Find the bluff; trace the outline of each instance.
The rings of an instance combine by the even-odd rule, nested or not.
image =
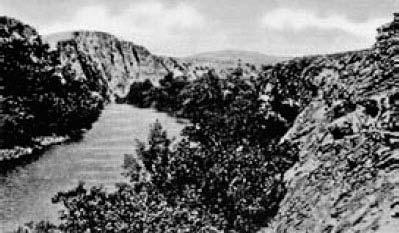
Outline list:
[[[283,175],[287,191],[279,206],[277,214],[271,222],[270,227],[261,231],[266,233],[311,232],[397,232],[399,228],[399,86],[399,14],[395,13],[393,22],[379,27],[375,45],[369,50],[339,54],[295,59],[284,64],[283,68],[299,67],[297,80],[290,80],[296,85],[299,98],[293,101],[303,109],[281,141],[288,141],[299,145],[299,161]],[[299,87],[310,83],[316,87],[313,96],[309,95],[309,89],[303,89]],[[274,88],[273,82],[268,82],[265,92]],[[305,66],[300,66],[305,60],[309,60]]]
[[[148,79],[155,83],[161,78],[170,72],[174,72],[181,68],[175,59],[169,57],[159,56],[152,54],[144,47],[128,41],[121,40],[115,36],[104,32],[92,31],[74,31],[54,34],[44,37],[44,40],[48,42],[52,47],[57,47],[61,52],[63,62],[71,64],[80,76],[84,76],[85,67],[80,57],[85,56],[95,65],[108,84],[110,95],[124,96],[128,90],[128,88],[132,82]]]

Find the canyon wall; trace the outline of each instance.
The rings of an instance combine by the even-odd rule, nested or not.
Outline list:
[[[311,82],[318,86],[317,93],[304,108],[282,141],[290,141],[299,144],[299,162],[285,173],[285,181],[287,185],[287,194],[281,203],[277,214],[269,227],[262,232],[277,232],[384,232],[389,233],[398,232],[399,226],[399,86],[399,14],[394,14],[394,21],[379,28],[376,42],[372,50],[318,57],[303,72],[299,82]],[[307,73],[314,66],[322,69],[312,78]]]
[[[153,83],[157,83],[158,79],[163,78],[168,72],[176,72],[180,67],[176,60],[170,57],[157,56],[152,54],[144,47],[131,42],[121,40],[110,34],[102,32],[88,31],[76,31],[74,32],[66,32],[47,36],[44,38],[53,48],[57,47],[60,49],[63,62],[72,64],[78,74],[84,76],[84,68],[79,57],[83,55],[95,65],[105,79],[108,84],[110,93],[119,96],[124,96],[127,92],[131,83],[135,81],[142,81],[149,78]]]

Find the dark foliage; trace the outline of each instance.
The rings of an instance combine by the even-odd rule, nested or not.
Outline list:
[[[51,51],[48,45],[42,42],[41,38],[34,32],[30,35],[21,34],[25,26],[16,26],[3,26],[0,30],[0,79],[4,88],[3,94],[4,100],[2,108],[5,115],[3,131],[4,146],[11,147],[15,145],[25,145],[31,143],[31,139],[38,136],[74,134],[83,128],[87,128],[98,116],[106,98],[103,86],[98,82],[100,74],[88,60],[81,65],[89,68],[85,71],[87,80],[79,80],[70,65],[61,65],[59,50]]]
[[[148,145],[141,144],[138,148],[138,157],[127,157],[125,164],[127,171],[126,175],[131,176],[132,185],[119,185],[118,190],[112,193],[107,193],[100,188],[93,188],[86,190],[82,185],[71,191],[58,194],[52,201],[63,203],[66,209],[61,218],[63,223],[57,228],[63,232],[84,232],[88,229],[92,232],[213,232],[220,230],[235,232],[253,232],[266,224],[268,219],[274,214],[285,191],[282,179],[282,170],[290,166],[286,161],[292,161],[295,156],[295,150],[291,147],[279,146],[273,155],[265,156],[260,150],[250,149],[232,149],[228,151],[216,151],[221,148],[204,148],[198,145],[194,146],[187,140],[181,141],[175,150],[170,148],[171,141],[158,123],[153,126]]]
[[[153,89],[153,86],[150,80],[147,79],[143,82],[134,82],[130,87],[130,89],[126,99],[128,100],[128,103],[137,106],[137,107],[146,108],[150,107],[152,103],[152,98],[151,93]]]
[[[138,107],[147,108],[153,106],[159,110],[178,114],[179,110],[181,110],[182,104],[182,100],[178,98],[180,93],[189,83],[185,76],[174,78],[172,73],[170,73],[159,81],[159,86],[154,86],[149,79],[142,82],[136,82],[131,85],[129,93],[125,99],[126,103],[132,104]]]
[[[263,79],[242,79],[239,74],[234,74],[222,80],[215,73],[210,72],[197,80],[188,83],[184,78],[178,79],[168,76],[161,80],[159,87],[154,87],[148,82],[134,84],[131,90],[137,92],[129,94],[130,101],[143,107],[153,105],[162,110],[187,117],[193,123],[184,130],[185,138],[174,144],[158,122],[153,125],[148,143],[139,143],[136,155],[127,156],[125,160],[126,175],[131,178],[131,184],[119,186],[117,192],[107,193],[100,188],[85,189],[82,185],[72,191],[58,194],[54,201],[63,203],[66,207],[59,230],[66,232],[83,232],[87,230],[91,232],[202,232],[224,231],[235,232],[253,232],[266,225],[268,221],[276,212],[280,201],[285,193],[283,174],[297,159],[295,145],[280,144],[279,140],[288,128],[291,122],[282,116],[289,116],[285,112],[297,113],[298,109],[296,105],[284,104],[285,108],[272,101],[268,102],[260,98]]]

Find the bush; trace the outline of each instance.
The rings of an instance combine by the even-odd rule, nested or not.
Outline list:
[[[131,86],[128,94],[123,101],[141,108],[147,108],[153,106],[158,110],[168,112],[172,114],[180,115],[179,111],[181,110],[183,100],[178,97],[180,93],[189,83],[186,77],[182,76],[183,77],[174,78],[171,72],[159,81],[160,86],[153,86],[150,80],[146,79],[145,81],[141,82],[134,82]]]
[[[213,146],[217,145],[221,146],[225,145],[237,147],[241,145],[254,146],[258,146],[266,149],[272,141],[278,139],[285,133],[289,126],[284,118],[282,118],[279,112],[274,109],[265,107],[265,103],[259,98],[260,88],[257,82],[245,80],[231,76],[226,79],[221,79],[211,72],[206,75],[191,85],[181,94],[185,99],[183,110],[186,114],[193,124],[185,129],[185,134],[190,137],[190,140],[197,141],[205,145]]]
[[[129,185],[119,185],[118,190],[110,194],[99,188],[94,187],[89,190],[85,189],[82,183],[76,188],[68,192],[60,193],[54,198],[54,202],[61,202],[66,206],[67,210],[62,215],[63,223],[56,228],[63,232],[146,232],[212,232],[212,229],[217,229],[212,224],[217,222],[212,216],[192,208],[187,200],[183,202],[176,202],[173,206],[168,203],[165,197],[150,185],[148,184],[140,189],[135,189]]]
[[[128,94],[126,98],[128,103],[137,106],[137,107],[146,108],[150,107],[152,103],[152,98],[150,95],[151,90],[152,92],[153,86],[149,79],[147,79],[143,82],[134,82],[130,87],[129,93]]]
[[[285,190],[282,179],[283,174],[296,160],[296,150],[292,145],[279,145],[272,149],[268,154],[264,154],[264,150],[255,147],[243,146],[237,148],[233,146],[223,147],[195,144],[185,139],[180,142],[174,150],[170,149],[171,140],[166,135],[159,123],[154,123],[148,147],[139,146],[138,161],[131,163],[129,174],[135,184],[140,184],[140,180],[149,180],[142,177],[149,177],[143,174],[143,170],[149,174],[151,183],[166,196],[169,202],[173,204],[178,200],[185,199],[187,193],[193,194],[197,197],[194,205],[209,211],[225,222],[224,229],[233,229],[240,232],[251,232],[264,225],[268,218],[272,217],[277,209],[278,204],[284,194]],[[144,161],[141,167],[139,161]]]

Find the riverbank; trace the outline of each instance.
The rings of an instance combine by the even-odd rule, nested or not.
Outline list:
[[[0,149],[0,172],[4,172],[17,165],[34,159],[42,153],[51,146],[60,144],[69,141],[71,138],[68,136],[46,136],[42,137],[38,137],[32,140],[34,145],[26,146],[17,146],[13,148],[9,149]]]
[[[125,171],[122,167],[125,154],[134,154],[136,149],[135,140],[146,141],[148,137],[150,126],[157,119],[168,132],[168,136],[178,138],[184,124],[177,123],[176,119],[152,109],[142,109],[124,104],[110,104],[105,106],[98,120],[94,122],[91,129],[83,133],[81,139],[77,140],[73,138],[57,143],[58,145],[52,144],[40,151],[27,156],[20,160],[20,164],[4,173],[0,173],[0,233],[8,232],[31,221],[47,220],[58,224],[59,211],[63,209],[62,205],[52,204],[51,200],[58,192],[73,189],[80,181],[84,181],[88,187],[101,185],[109,191],[115,190],[115,183],[127,182],[130,180],[120,174]],[[12,164],[17,163],[12,159]]]

